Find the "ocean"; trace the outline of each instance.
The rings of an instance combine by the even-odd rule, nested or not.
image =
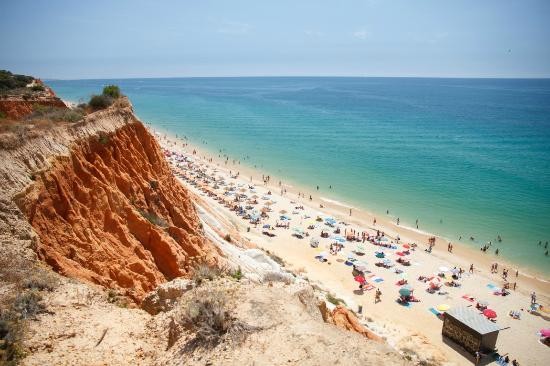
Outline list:
[[[275,176],[284,176],[287,182],[314,190],[319,185],[321,196],[366,209],[381,216],[399,217],[402,225],[414,227],[418,218],[420,229],[463,242],[476,248],[490,240],[506,259],[549,276],[550,272],[550,257],[545,256],[545,242],[550,241],[550,79],[478,79],[400,78],[267,77],[263,78],[191,78],[47,81],[61,98],[74,101],[87,100],[92,93],[99,93],[105,84],[117,84],[131,100],[139,117],[160,129],[186,137],[193,143],[213,152],[222,152]],[[495,242],[498,235],[503,239],[501,243]]]

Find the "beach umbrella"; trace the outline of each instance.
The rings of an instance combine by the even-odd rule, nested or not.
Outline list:
[[[439,267],[439,271],[442,272],[447,272],[450,270],[446,267],[444,266],[440,266],[442,267]]]
[[[344,238],[341,236],[334,236],[333,239],[334,240],[338,242],[343,243],[346,241],[345,238]]]
[[[493,319],[497,317],[497,313],[494,310],[490,309],[487,309],[483,310],[483,315],[487,317],[489,319]]]
[[[303,229],[302,229],[298,227],[294,227],[293,230],[296,233],[300,235],[303,235],[304,233]]]
[[[409,244],[405,244],[404,243],[403,248],[408,249],[410,248],[410,245]]]
[[[385,236],[381,237],[379,241],[380,241],[383,242],[381,241],[386,242],[390,240],[386,237]]]
[[[321,257],[323,258],[327,256],[327,252],[326,251],[322,251],[316,255],[318,256],[316,257]]]
[[[545,328],[547,329],[541,329],[539,332],[541,336],[546,338],[550,337],[550,328]]]
[[[402,286],[399,290],[399,294],[402,296],[410,296],[412,291],[412,287],[408,285],[404,285],[406,286]]]
[[[328,218],[325,218],[325,222],[332,225],[336,224],[337,222],[334,218],[330,217],[326,217]]]
[[[356,264],[355,267],[356,270],[360,272],[365,272],[367,269],[366,265],[362,264]]]
[[[310,241],[310,245],[313,247],[318,247],[319,243],[319,239],[315,238],[312,238]]]
[[[268,229],[270,228],[270,225],[269,224],[265,224],[261,227]]]
[[[406,280],[408,278],[408,274],[406,272],[402,272],[400,275],[400,278],[404,280]]]
[[[386,266],[387,265],[391,264],[391,260],[388,258],[387,258],[383,260],[383,262]]]
[[[451,307],[447,304],[441,304],[436,307],[436,308],[439,312],[440,311],[444,312],[449,310],[450,308]]]
[[[386,255],[382,252],[376,252],[375,256],[378,258],[384,258],[385,256]]]
[[[489,305],[488,301],[484,300],[480,300],[479,302],[478,300],[478,305],[482,307],[487,307]]]
[[[357,245],[355,251],[357,253],[363,253],[363,254],[365,253],[365,249],[363,245]]]
[[[356,282],[363,283],[365,282],[365,277],[360,275],[356,276],[355,275],[354,279]]]

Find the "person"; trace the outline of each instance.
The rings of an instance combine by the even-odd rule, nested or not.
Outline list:
[[[400,221],[399,216],[397,219],[397,225],[399,225]]]
[[[373,221],[373,225],[376,225],[376,219],[374,216]]]
[[[416,228],[418,229],[419,228],[418,223],[419,221],[417,217],[416,222]]]
[[[476,351],[475,354],[475,364],[478,365],[480,361],[481,357],[481,355],[479,351]]]
[[[535,304],[536,302],[536,293],[533,291],[531,294],[531,305]]]
[[[472,274],[474,273],[474,266],[475,265],[471,264],[469,269],[469,273]]]
[[[352,210],[350,207],[349,212],[350,217],[352,214]]]
[[[381,294],[382,294],[379,288],[377,288],[375,295],[375,304],[379,302],[381,302]]]

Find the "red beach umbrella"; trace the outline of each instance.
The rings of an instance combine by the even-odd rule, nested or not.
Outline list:
[[[483,311],[483,315],[487,317],[488,319],[492,319],[497,317],[497,313],[494,310],[490,309],[486,309]]]
[[[359,275],[357,276],[354,277],[354,278],[356,282],[363,283],[365,282],[365,278],[363,276]]]

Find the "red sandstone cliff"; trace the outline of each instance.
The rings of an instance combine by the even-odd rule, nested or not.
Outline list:
[[[192,266],[200,261],[217,262],[220,256],[215,246],[204,239],[196,212],[187,191],[173,176],[158,144],[134,115],[128,102],[122,101],[106,110],[87,116],[86,121],[62,131],[55,131],[39,141],[33,141],[33,146],[23,146],[16,151],[5,152],[10,160],[5,170],[12,172],[10,176],[0,174],[10,184],[13,192],[20,186],[25,185],[23,192],[15,195],[17,204],[38,236],[34,249],[39,257],[60,273],[119,290],[139,302],[146,293],[165,281],[190,274]]]
[[[63,101],[57,97],[53,91],[49,88],[44,86],[45,90],[35,92],[25,95],[8,95],[10,94],[0,95],[0,112],[8,118],[15,119],[20,119],[32,114],[35,107],[37,105],[60,108],[67,108]]]

